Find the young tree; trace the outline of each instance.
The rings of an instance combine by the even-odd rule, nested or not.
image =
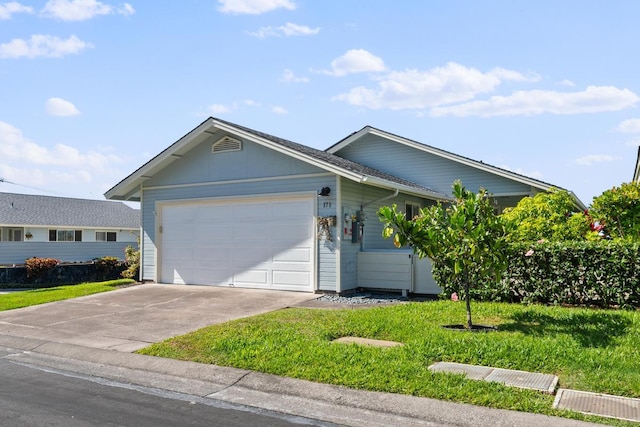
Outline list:
[[[383,236],[387,238],[393,237],[396,248],[409,244],[420,258],[428,256],[434,264],[445,265],[452,276],[448,278],[463,287],[467,314],[467,329],[473,329],[470,302],[470,287],[479,280],[499,280],[506,267],[506,256],[503,250],[506,243],[508,224],[502,217],[495,215],[493,205],[487,192],[483,188],[476,194],[464,188],[459,180],[453,183],[453,195],[455,200],[447,207],[440,204],[423,209],[415,218],[407,219],[404,213],[396,211],[396,206],[380,208],[378,215],[385,225]]]
[[[608,190],[604,191],[601,195],[594,198],[589,212],[591,216],[605,226],[605,229],[613,239],[626,239],[640,241],[640,182],[631,182],[629,183],[624,183],[619,187],[614,187]]]
[[[566,190],[552,189],[548,192],[541,192],[532,197],[524,197],[515,207],[505,209],[502,215],[506,220],[514,224],[514,227],[508,239],[513,242],[534,242],[542,239],[552,241],[584,240],[591,231],[590,220],[584,213],[578,212],[573,199]]]

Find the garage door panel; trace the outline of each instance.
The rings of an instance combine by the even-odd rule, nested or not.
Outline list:
[[[262,218],[271,218],[273,211],[273,205],[262,202],[260,203],[239,203],[233,206],[232,207],[232,215],[236,220],[241,221],[245,221],[254,220]]]
[[[313,215],[313,204],[301,204],[297,202],[293,201],[284,201],[277,203],[278,214],[276,215],[280,218],[288,219],[297,218],[301,218],[308,217]]]
[[[300,287],[309,286],[311,278],[309,272],[292,271],[288,271],[278,270],[273,273],[273,281],[274,285],[279,286],[296,287]]]
[[[273,263],[307,263],[311,262],[311,249],[304,247],[300,248],[281,248],[274,254],[273,259]]]
[[[269,199],[232,199],[203,202],[168,204],[161,207],[162,231],[159,258],[161,265],[161,280],[176,283],[224,285],[278,289],[312,291],[314,282],[313,277],[315,233],[313,215],[315,204],[312,197],[285,197]]]

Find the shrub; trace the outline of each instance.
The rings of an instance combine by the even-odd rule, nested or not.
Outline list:
[[[614,187],[609,190],[604,191],[600,196],[594,198],[591,208],[589,212],[591,216],[605,226],[606,232],[613,238],[640,241],[640,182],[633,182],[629,183],[624,183],[619,187]]]
[[[96,273],[105,278],[117,277],[117,273],[120,268],[122,263],[120,261],[117,257],[106,256],[101,258],[95,258],[94,263],[96,267]]]
[[[636,243],[601,241],[585,241],[581,242],[541,242],[531,245],[512,245],[508,253],[509,263],[507,282],[503,284],[517,301],[558,304],[573,304],[606,307],[616,306],[628,308],[640,306],[640,244]]]
[[[33,279],[38,279],[43,277],[49,272],[54,269],[59,262],[57,259],[49,258],[40,258],[35,257],[25,260],[25,265],[27,272],[27,277]]]
[[[478,283],[471,289],[472,295],[476,300],[553,304],[563,304],[627,308],[640,307],[640,244],[610,241],[544,242],[530,244],[520,243],[510,245],[507,249],[508,267],[506,275],[497,286],[493,283]],[[443,265],[434,263],[433,271],[434,277],[446,294],[453,292],[454,286],[440,280],[448,275]]]
[[[447,208],[440,204],[425,208],[415,217],[408,220],[403,213],[397,211],[395,205],[391,207],[385,206],[379,209],[378,216],[385,225],[383,237],[388,238],[393,236],[395,247],[401,247],[407,244],[412,246],[416,254],[421,257],[428,256],[434,264],[441,266],[440,275],[448,279],[444,282],[456,286],[456,292],[461,292],[465,300],[467,312],[467,329],[473,329],[470,306],[471,290],[479,282],[488,283],[499,280],[506,266],[506,259],[504,255],[505,237],[508,230],[508,223],[496,215],[488,193],[482,188],[477,194],[464,188],[460,180],[456,180],[453,185],[454,200]]]
[[[591,231],[590,218],[581,212],[577,212],[573,197],[565,190],[552,189],[548,192],[537,193],[534,197],[524,197],[514,208],[506,208],[501,216],[514,225],[509,237],[510,242],[534,242],[541,239],[556,241],[573,240],[584,240]]]
[[[135,249],[130,245],[125,248],[125,262],[128,268],[122,272],[121,275],[123,278],[127,278],[137,280],[139,276],[140,256],[140,249]]]

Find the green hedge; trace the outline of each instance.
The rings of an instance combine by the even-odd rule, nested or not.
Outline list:
[[[504,278],[497,284],[476,280],[472,295],[475,300],[554,304],[564,304],[629,308],[640,307],[640,243],[620,243],[604,241],[578,241],[576,242],[546,242],[530,244],[512,244],[508,249],[509,266]],[[442,265],[434,265],[434,277],[443,289],[443,293],[448,296],[454,291],[461,295],[461,285],[451,281],[451,273],[447,267]]]

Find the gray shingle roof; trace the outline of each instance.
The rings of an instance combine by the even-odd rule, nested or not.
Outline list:
[[[0,193],[0,226],[17,225],[31,225],[80,227],[105,228],[138,228],[140,224],[140,211],[120,202],[33,195],[6,193]]]
[[[234,127],[243,131],[285,147],[291,149],[320,161],[348,170],[348,171],[377,178],[419,190],[429,192],[447,198],[446,195],[438,191],[378,170],[338,156],[333,154],[268,134],[239,125],[219,119],[214,118],[214,120]]]

